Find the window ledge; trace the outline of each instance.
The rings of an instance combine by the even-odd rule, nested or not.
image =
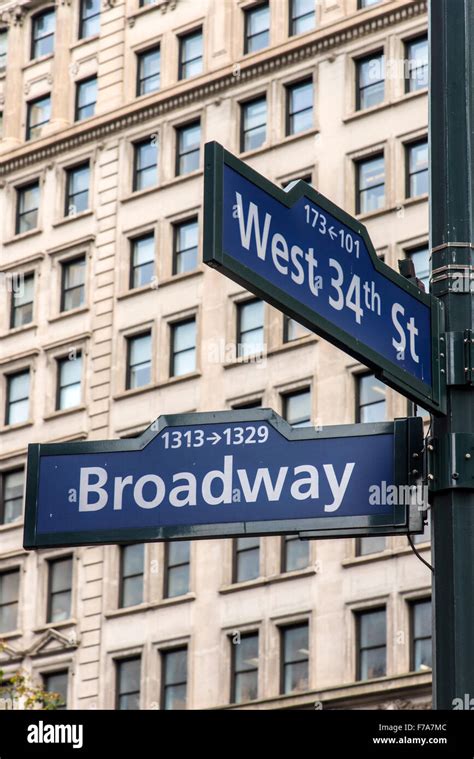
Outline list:
[[[269,356],[281,353],[299,348],[309,344],[310,345],[316,344],[320,339],[318,335],[314,334],[308,334],[287,342],[288,343],[283,343],[279,346],[268,351],[267,355]]]
[[[341,563],[342,567],[349,567],[367,564],[391,558],[397,553],[391,549],[388,549],[383,551],[371,554],[360,556],[355,556],[348,558],[344,559]]]
[[[2,640],[6,640],[23,637],[23,631],[19,629],[15,629],[15,630],[7,632],[4,632],[1,634]],[[18,652],[18,658],[23,658],[23,654],[20,652]],[[0,657],[1,655],[2,651],[0,649]],[[4,664],[6,663],[5,661]]]
[[[71,618],[61,621],[46,623],[42,625],[35,627],[32,631],[37,634],[42,633],[51,629],[61,629],[66,627],[70,627],[79,624],[76,618],[71,617]]]
[[[11,431],[17,431],[21,429],[33,426],[33,420],[29,420],[24,422],[8,425],[4,425],[0,427],[0,433],[7,433]]]
[[[418,97],[426,95],[428,92],[428,87],[414,92],[404,93],[403,95],[383,102],[372,107],[348,113],[342,120],[343,123],[349,123],[353,121],[364,117],[373,113],[377,113],[391,107]]]
[[[262,587],[268,584],[267,578],[260,577],[255,579],[241,582],[237,582],[226,585],[221,586],[217,591],[221,594],[226,594],[245,590],[255,588]]]
[[[164,381],[157,383],[157,387],[160,388],[186,381],[201,378],[201,371],[194,371],[183,375],[174,377],[175,376],[171,377]]]
[[[44,421],[48,421],[56,418],[84,411],[86,410],[86,406],[83,404],[76,406],[66,409],[60,409],[55,411],[48,414],[43,417]]]
[[[239,358],[231,361],[226,362],[222,362],[221,366],[225,370],[240,366],[254,365],[263,367],[265,366],[265,362],[270,352],[264,353],[252,354],[246,357]]]
[[[16,520],[16,521],[3,524],[0,524],[0,533],[6,532],[10,530],[21,528],[23,528],[24,524],[23,517],[20,519]]]
[[[201,266],[191,271],[180,274],[172,275],[161,280],[159,280],[157,286],[154,287],[150,284],[140,287],[130,289],[122,292],[117,295],[117,300],[120,301],[141,294],[160,290],[161,288],[177,282],[182,282],[186,280],[191,279],[197,276],[202,276],[204,272],[203,268]]]
[[[169,187],[189,179],[199,177],[203,175],[203,170],[201,167],[193,171],[183,174],[177,175],[163,182],[160,186],[162,188]]]
[[[158,183],[150,187],[140,190],[130,192],[118,199],[122,203],[127,203],[134,200],[155,192],[161,188],[162,184]]]
[[[318,574],[317,566],[309,566],[302,569],[290,570],[286,572],[282,572],[278,574],[269,576],[265,581],[269,584],[280,582],[289,581],[293,579],[297,579],[305,577],[309,577]]]
[[[3,245],[7,246],[12,244],[41,234],[43,230],[40,228],[36,228],[22,233],[16,234],[7,239],[3,241]]]
[[[141,393],[149,392],[157,389],[158,385],[155,383],[142,386],[138,388],[127,389],[113,395],[111,400],[120,400],[135,396]]]
[[[156,2],[146,6],[139,8],[126,16],[128,23],[132,22],[134,23],[136,19],[143,15],[148,13],[153,10],[161,9],[163,11],[162,7],[168,0],[156,0]]]
[[[0,335],[1,340],[10,336],[15,336],[31,330],[34,330],[38,328],[38,324],[34,322],[29,323],[18,327],[12,328],[5,332]]]
[[[294,134],[285,135],[281,142],[282,146],[298,140],[318,135],[320,132],[319,128],[314,127]]]
[[[54,56],[54,51],[53,53],[49,53],[30,60],[30,61],[21,67],[24,72],[33,67],[37,64],[45,62],[49,60],[53,60]]]
[[[103,613],[106,619],[111,619],[128,615],[141,613],[168,606],[181,604],[193,601],[196,599],[195,593],[187,593],[177,597],[162,599],[161,601],[153,602],[146,602],[125,608],[120,608]]]
[[[52,224],[53,228],[56,228],[66,224],[73,223],[71,222],[92,216],[94,213],[92,209],[88,209],[77,214],[72,214],[56,220]]]
[[[397,209],[402,208],[408,207],[419,204],[427,202],[429,198],[429,194],[427,193],[422,194],[422,195],[405,198],[401,200],[397,203]]]
[[[68,310],[60,313],[55,316],[49,318],[48,321],[50,323],[58,321],[69,317],[78,314],[84,313],[89,310],[88,306],[82,306],[75,309]]]
[[[87,44],[93,41],[98,41],[100,36],[101,35],[97,34],[89,37],[79,39],[68,47],[70,48],[68,49],[72,50]]]
[[[372,218],[376,218],[385,214],[398,211],[400,209],[396,206],[386,206],[386,207],[365,213],[355,214],[355,217],[357,220],[365,222],[366,220],[370,221]]]

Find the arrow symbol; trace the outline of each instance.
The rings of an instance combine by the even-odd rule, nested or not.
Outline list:
[[[207,441],[211,441],[213,446],[214,445],[216,444],[221,440],[221,436],[216,432],[212,433],[212,435],[207,437],[206,439]]]
[[[328,230],[328,232],[332,240],[336,237],[337,237],[337,233],[334,231],[334,227],[332,225]]]

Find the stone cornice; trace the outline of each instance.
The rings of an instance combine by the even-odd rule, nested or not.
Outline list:
[[[379,10],[368,17],[353,16],[328,28],[322,28],[303,40],[296,40],[269,51],[265,51],[244,62],[232,65],[198,78],[190,82],[183,82],[137,103],[128,104],[114,111],[95,118],[88,124],[81,125],[75,124],[58,134],[43,138],[30,145],[23,145],[0,159],[0,177],[40,161],[45,160],[93,141],[101,141],[130,127],[145,123],[176,109],[213,97],[217,98],[244,82],[248,82],[298,62],[309,60],[355,40],[394,26],[405,20],[427,14],[427,0],[408,0],[403,5]]]

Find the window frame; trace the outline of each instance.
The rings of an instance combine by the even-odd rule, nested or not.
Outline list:
[[[160,710],[167,711],[174,711],[165,709],[167,689],[176,685],[180,686],[185,685],[186,689],[186,702],[185,711],[188,707],[189,657],[189,647],[187,643],[184,644],[163,648],[159,651],[160,657]],[[166,681],[166,657],[170,654],[180,652],[186,652],[186,679],[184,682],[180,682],[168,684]]]
[[[362,608],[354,610],[355,615],[356,631],[355,642],[356,640],[356,664],[355,681],[358,683],[370,682],[379,678],[380,677],[387,677],[387,659],[388,647],[387,624],[387,605],[385,604],[373,606],[375,607]],[[361,678],[361,664],[362,658],[361,654],[362,650],[361,643],[361,619],[363,615],[380,612],[383,611],[385,615],[385,674],[377,677],[378,678]],[[365,651],[381,648],[379,646],[370,646],[363,649]]]
[[[240,112],[240,153],[245,153],[256,150],[262,149],[268,140],[268,100],[266,90],[264,93],[239,102]],[[256,126],[246,130],[245,127],[245,119],[246,109],[253,104],[257,103],[259,101],[265,101],[266,118],[264,123],[265,129],[265,138],[260,146],[256,148],[247,148],[245,144],[246,135],[251,131],[262,127],[262,123]]]
[[[131,545],[137,545],[134,543],[130,544],[123,544],[119,546],[119,582],[118,605],[118,609],[127,609],[145,603],[145,580],[146,546],[143,544],[144,559],[142,572],[125,575],[124,570],[125,549]],[[139,577],[142,577],[142,600],[137,604],[124,605],[124,579]]]
[[[247,535],[239,537],[255,537],[259,540],[258,546],[254,546],[241,548],[238,547],[239,536],[232,539],[232,557],[231,580],[232,584],[238,584],[257,581],[262,576],[261,565],[262,556],[261,555],[262,544],[260,536]],[[256,577],[242,580],[238,578],[239,556],[242,554],[251,552],[252,551],[258,551],[258,573]]]
[[[22,575],[22,569],[20,565],[15,565],[11,566],[7,566],[0,570],[0,577],[7,575],[14,574],[18,574],[18,593],[16,601],[0,604],[0,610],[7,606],[10,606],[16,604],[16,616],[15,627],[11,630],[7,630],[0,634],[0,635],[4,635],[13,632],[18,629],[19,616],[20,608],[20,603]]]
[[[136,88],[135,97],[142,97],[157,92],[161,89],[161,45],[158,43],[136,52]],[[148,54],[151,54],[159,52],[160,62],[158,73],[147,77],[141,77],[141,68],[144,57]],[[159,83],[156,89],[145,92],[140,91],[143,83],[148,79],[155,77],[156,75],[159,79]]]
[[[60,313],[64,314],[73,312],[80,308],[84,308],[86,301],[86,274],[87,260],[86,255],[80,253],[79,255],[64,259],[60,263],[61,268],[60,285]],[[66,275],[68,267],[80,261],[84,261],[84,282],[80,285],[66,289],[65,284]],[[65,306],[65,298],[66,294],[73,290],[79,289],[81,287],[83,288],[84,296],[83,303],[72,308],[66,309]]]
[[[314,128],[314,80],[312,76],[308,76],[285,85],[286,95],[285,122],[285,136],[295,136],[306,132]],[[305,85],[310,85],[312,95],[310,108],[305,108],[301,110],[292,112],[291,109],[292,94],[294,89]],[[298,131],[291,131],[291,122],[293,117],[297,114],[303,113],[310,110],[311,110],[312,118],[312,126],[306,129]]]
[[[173,223],[173,249],[172,272],[172,276],[178,276],[197,271],[199,267],[199,219],[197,214],[184,219],[180,220]],[[192,225],[190,224],[195,224],[197,234],[196,257],[196,266],[193,268],[179,273],[177,265],[179,258],[179,256],[193,249],[194,248],[185,248],[178,250],[180,231],[183,227]]]
[[[189,542],[189,560],[185,562],[181,562],[170,564],[170,543],[167,541],[164,545],[163,568],[163,598],[166,599],[182,598],[190,593],[191,581],[191,550],[192,546],[190,540],[184,542]],[[175,595],[170,595],[170,587],[169,583],[170,575],[170,569],[186,566],[188,567],[188,588],[186,593]]]
[[[133,236],[129,238],[130,251],[129,266],[129,290],[135,290],[144,287],[149,287],[156,275],[156,238],[154,229]],[[136,249],[136,244],[145,239],[151,239],[153,243],[153,256],[151,260],[141,264],[135,264],[134,260]],[[135,284],[134,281],[136,271],[147,265],[152,262],[154,272],[150,282],[144,284]]]
[[[194,373],[197,371],[198,352],[198,330],[197,315],[193,314],[188,317],[170,323],[170,345],[169,368],[169,377],[171,378],[184,377]],[[180,351],[176,351],[175,348],[176,330],[180,327],[194,322],[195,328],[195,341],[194,348],[188,348]],[[194,350],[194,368],[189,372],[181,374],[176,374],[175,370],[176,360],[176,356],[182,353]]]
[[[83,398],[83,352],[82,350],[78,350],[73,360],[68,357],[63,355],[56,357],[57,370],[56,371],[56,383],[55,406],[55,411],[68,411],[73,409],[77,409],[81,406]],[[81,362],[81,371],[79,383],[72,383],[68,385],[61,385],[61,375],[63,367],[66,365],[66,362],[78,360],[80,358]],[[62,407],[60,404],[61,400],[61,391],[66,387],[70,387],[79,384],[80,392],[80,399],[78,405]]]
[[[355,402],[356,406],[355,411],[355,423],[365,423],[361,421],[362,414],[361,413],[361,408],[365,408],[369,406],[377,405],[383,402],[385,405],[385,419],[387,416],[387,395],[383,401],[371,403],[361,404],[361,383],[364,377],[372,377],[377,380],[375,373],[370,371],[356,373],[355,376],[356,385]]]
[[[142,192],[154,189],[158,187],[159,181],[158,171],[159,167],[158,144],[153,145],[150,141],[150,137],[144,137],[136,140],[132,142],[133,158],[132,192],[133,193]],[[156,148],[155,159],[156,159],[154,164],[150,164],[139,169],[138,167],[139,149],[149,143]],[[153,165],[155,167],[156,175],[154,184],[149,185],[145,187],[138,187],[138,178],[141,173],[142,172],[152,167]]]
[[[289,31],[288,36],[291,37],[298,36],[301,34],[305,34],[310,33],[310,29],[304,32],[299,32],[294,30],[295,22],[302,18],[312,15],[314,16],[314,25],[312,31],[316,30],[316,6],[312,12],[303,14],[297,17],[294,13],[295,4],[295,0],[289,0]]]
[[[175,162],[175,176],[186,176],[200,170],[201,156],[202,132],[201,118],[199,117],[190,121],[175,127],[175,143],[176,147]],[[198,147],[191,150],[183,151],[181,149],[181,142],[182,136],[186,129],[190,129],[199,126],[199,142]],[[180,171],[180,165],[181,160],[184,156],[188,156],[194,153],[198,153],[197,167],[189,171]]]
[[[409,600],[409,624],[410,646],[410,653],[409,662],[410,672],[422,672],[425,670],[419,670],[415,669],[415,641],[426,640],[430,639],[432,648],[432,665],[433,663],[433,627],[432,627],[430,636],[426,638],[426,636],[415,639],[415,607],[419,604],[426,603],[430,603],[431,612],[433,612],[433,604],[431,596],[422,596],[424,597],[414,598]]]
[[[29,270],[24,275],[24,281],[31,279],[33,280],[32,293],[32,300],[22,304],[19,306],[15,306],[15,293],[12,289],[11,295],[10,304],[9,327],[9,330],[14,330],[23,328],[33,324],[34,322],[35,287],[36,283],[36,270]],[[31,320],[19,325],[14,325],[16,310],[31,303],[32,309],[32,316]]]
[[[244,37],[243,54],[246,55],[256,54],[263,50],[268,49],[271,45],[271,8],[269,0],[259,0],[259,2],[255,2],[243,8],[244,16]],[[263,6],[267,6],[268,16],[268,23],[269,21],[268,29],[253,35],[249,35],[249,23],[252,13],[256,11]],[[264,33],[268,33],[268,44],[256,50],[249,50],[249,40]]]
[[[51,91],[42,95],[27,101],[26,104],[26,130],[25,141],[28,142],[32,140],[42,138],[42,133],[36,136],[32,134],[32,131],[38,128],[42,128],[50,122],[51,110]],[[33,125],[31,123],[31,116],[33,107],[41,101],[49,101],[50,117],[45,121],[39,122]]]
[[[288,420],[288,400],[291,398],[308,393],[310,405],[309,409],[310,413],[308,421],[310,423],[302,426],[311,426],[312,408],[312,397],[313,389],[311,383],[303,386],[281,392],[282,408],[282,416],[292,428],[295,424],[300,426],[301,421],[305,421],[303,418],[293,423]]]
[[[125,391],[138,391],[144,388],[150,387],[153,383],[153,331],[151,327],[138,332],[129,334],[125,336],[126,342],[126,370]],[[149,336],[151,349],[150,352],[150,382],[133,388],[130,383],[131,377],[131,371],[132,367],[130,362],[132,341],[145,336]]]
[[[292,572],[299,572],[304,571],[309,568],[311,564],[310,547],[310,541],[300,541],[307,546],[308,552],[308,563],[303,567],[298,567],[290,569],[288,567],[288,555],[287,548],[289,543],[295,542],[300,539],[297,534],[281,535],[280,550],[280,574],[286,574]]]
[[[306,659],[295,660],[290,662],[286,662],[285,657],[285,636],[286,632],[292,629],[302,627],[306,627],[308,637],[308,648],[310,643],[310,619],[305,619],[285,624],[279,625],[280,644],[279,651],[279,695],[288,695],[300,693],[304,693],[306,691],[285,691],[285,682],[286,666],[305,661],[307,662],[308,690],[310,686],[310,650],[308,649],[308,654]]]
[[[421,146],[426,145],[427,150],[429,149],[428,138],[426,137],[422,137],[417,139],[404,143],[405,155],[405,200],[423,198],[428,194],[429,190],[425,193],[419,194],[412,194],[411,189],[411,179],[413,177],[426,172],[429,176],[429,158],[428,156],[426,169],[410,172],[411,155],[411,151]]]
[[[68,621],[72,619],[72,615],[74,575],[74,557],[72,553],[63,555],[49,557],[46,562],[47,570],[47,587],[46,610],[46,623],[53,625]],[[67,591],[70,595],[69,614],[65,620],[52,620],[53,595],[66,592],[65,590],[52,592],[52,579],[53,573],[52,568],[54,564],[64,561],[68,559],[71,563],[71,583]]]
[[[142,673],[142,656],[140,652],[139,654],[132,654],[122,657],[114,659],[115,667],[115,710],[120,711],[127,711],[120,709],[120,696],[125,695],[135,694],[137,691],[122,692],[120,689],[120,668],[122,664],[131,661],[139,661],[139,679],[138,702],[139,709],[142,695],[141,681]]]
[[[24,505],[25,483],[25,466],[18,466],[0,471],[0,526],[11,525],[20,525],[24,519]],[[19,518],[10,522],[5,522],[5,508],[6,504],[5,497],[5,480],[9,475],[19,473],[17,472],[22,472],[23,476],[23,481],[22,504],[21,514]]]
[[[240,638],[239,643],[233,643],[233,635],[229,635],[229,642],[231,647],[230,666],[230,704],[250,704],[259,699],[259,690],[260,638],[259,629],[254,630],[246,630],[240,634]],[[242,670],[237,671],[236,666],[237,650],[244,638],[249,638],[252,637],[257,637],[258,665],[252,669]],[[255,672],[257,681],[257,696],[253,699],[251,699],[236,701],[236,676],[245,672]]]
[[[355,168],[355,211],[356,215],[364,215],[372,213],[382,213],[386,211],[387,203],[387,195],[386,193],[387,181],[386,162],[385,149],[380,151],[354,160]],[[372,185],[368,188],[361,189],[361,166],[369,162],[379,160],[377,159],[383,158],[384,170],[384,182],[377,185]],[[372,211],[362,210],[361,198],[363,193],[382,186],[384,189],[384,202],[383,206]]]
[[[30,51],[30,60],[32,61],[37,60],[46,56],[54,54],[54,41],[56,30],[56,24],[53,32],[39,37],[35,36],[37,21],[41,18],[50,15],[55,16],[55,6],[50,6],[35,13],[31,18],[31,28]],[[37,41],[53,36],[53,50],[48,53],[36,54],[35,48]]]
[[[5,426],[14,426],[18,424],[25,424],[29,423],[31,416],[31,410],[30,395],[25,396],[28,402],[28,415],[27,419],[21,422],[10,422],[10,407],[11,403],[10,399],[11,389],[11,383],[14,378],[22,375],[27,374],[29,378],[29,395],[31,392],[31,375],[32,377],[31,367],[27,367],[7,374],[5,374],[6,385],[6,390],[5,397],[6,395],[5,418]],[[25,397],[24,397],[18,400],[24,401]]]
[[[178,35],[178,81],[184,81],[197,76],[201,76],[204,72],[204,29],[202,25],[198,25],[193,29],[189,30]],[[196,58],[183,61],[183,54],[185,42],[189,39],[196,36],[201,36],[201,55]],[[198,74],[183,76],[183,73],[189,64],[200,59],[202,63],[202,71]]]
[[[38,229],[39,225],[39,215],[41,196],[40,180],[37,179],[27,183],[16,187],[15,231],[15,235],[27,234],[27,233]],[[21,199],[22,199],[24,193],[35,188],[37,192],[37,206],[26,211],[20,212]],[[27,214],[29,214],[36,211],[36,225],[30,229],[24,230],[20,228],[22,218]]]
[[[101,12],[100,1],[99,4],[99,12],[86,17],[84,13],[85,8],[85,4],[84,0],[80,0],[79,7],[79,22],[78,39],[81,40],[92,39],[100,34],[100,24]],[[99,31],[91,35],[85,35],[84,30],[85,25],[90,18],[95,18],[99,16]]]
[[[409,49],[411,45],[421,42],[422,40],[426,41],[427,48],[429,48],[429,41],[427,32],[426,31],[403,40],[404,52],[404,61],[410,61],[410,53]],[[411,89],[410,84],[412,80],[412,76],[407,76],[408,71],[406,70],[404,80],[404,95],[419,92],[426,92],[430,83],[425,86],[419,88]],[[426,67],[429,67],[429,62],[427,62]],[[411,75],[411,68],[409,72]]]
[[[79,80],[75,81],[75,94],[74,117],[74,123],[80,123],[85,120],[95,117],[96,113],[97,97],[97,87],[96,90],[96,98],[94,101],[94,113],[87,116],[80,117],[80,110],[88,107],[93,103],[88,103],[85,105],[79,106],[80,91],[82,86],[90,82],[94,81],[98,84],[98,75],[95,74]]]
[[[265,315],[266,317],[265,301],[257,297],[250,297],[236,302],[236,352],[237,360],[246,361],[251,356],[256,356],[263,355],[265,348]],[[254,303],[262,303],[262,326],[249,330],[242,331],[242,317],[244,308]],[[247,345],[241,341],[241,335],[256,331],[255,329],[261,330],[262,334],[262,349],[258,352],[246,353],[242,352],[241,347]],[[251,343],[252,347],[255,347],[255,343]]]
[[[356,112],[362,112],[379,107],[385,102],[386,98],[385,51],[383,47],[370,52],[354,59],[356,71],[356,77],[355,108]],[[384,77],[368,85],[361,86],[361,65],[377,58],[382,59]],[[361,94],[364,91],[379,84],[382,82],[384,86],[383,93],[383,97],[381,101],[373,105],[367,106],[362,106],[362,99]]]
[[[64,214],[65,218],[71,218],[79,214],[87,212],[90,208],[90,191],[91,169],[90,161],[86,160],[71,166],[67,166],[65,170],[65,195]],[[71,180],[75,171],[86,168],[88,169],[88,185],[86,191],[83,190],[75,193],[71,193]],[[87,205],[85,209],[76,213],[68,213],[71,206],[71,199],[85,192],[87,192]]]
[[[48,693],[59,692],[57,691],[51,691],[47,689],[47,682],[48,678],[60,675],[66,675],[66,699],[64,703],[59,705],[55,707],[55,710],[68,710],[68,699],[67,699],[69,688],[69,679],[70,671],[68,667],[64,669],[59,669],[55,670],[45,671],[41,673],[41,677],[43,686],[43,690]]]

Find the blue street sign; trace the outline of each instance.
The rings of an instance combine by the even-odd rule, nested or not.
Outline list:
[[[385,382],[417,402],[438,413],[443,412],[444,404],[441,382],[439,337],[441,310],[439,300],[425,293],[378,259],[365,227],[301,180],[286,190],[277,187],[215,143],[207,143],[206,151],[204,261],[374,369]]]
[[[409,464],[423,447],[421,418],[382,423],[331,427],[319,432],[312,428],[293,429],[270,409],[162,416],[139,438],[116,441],[29,445],[24,548],[103,543],[309,532],[327,536],[387,534],[422,530],[422,513],[412,498],[417,479]]]

